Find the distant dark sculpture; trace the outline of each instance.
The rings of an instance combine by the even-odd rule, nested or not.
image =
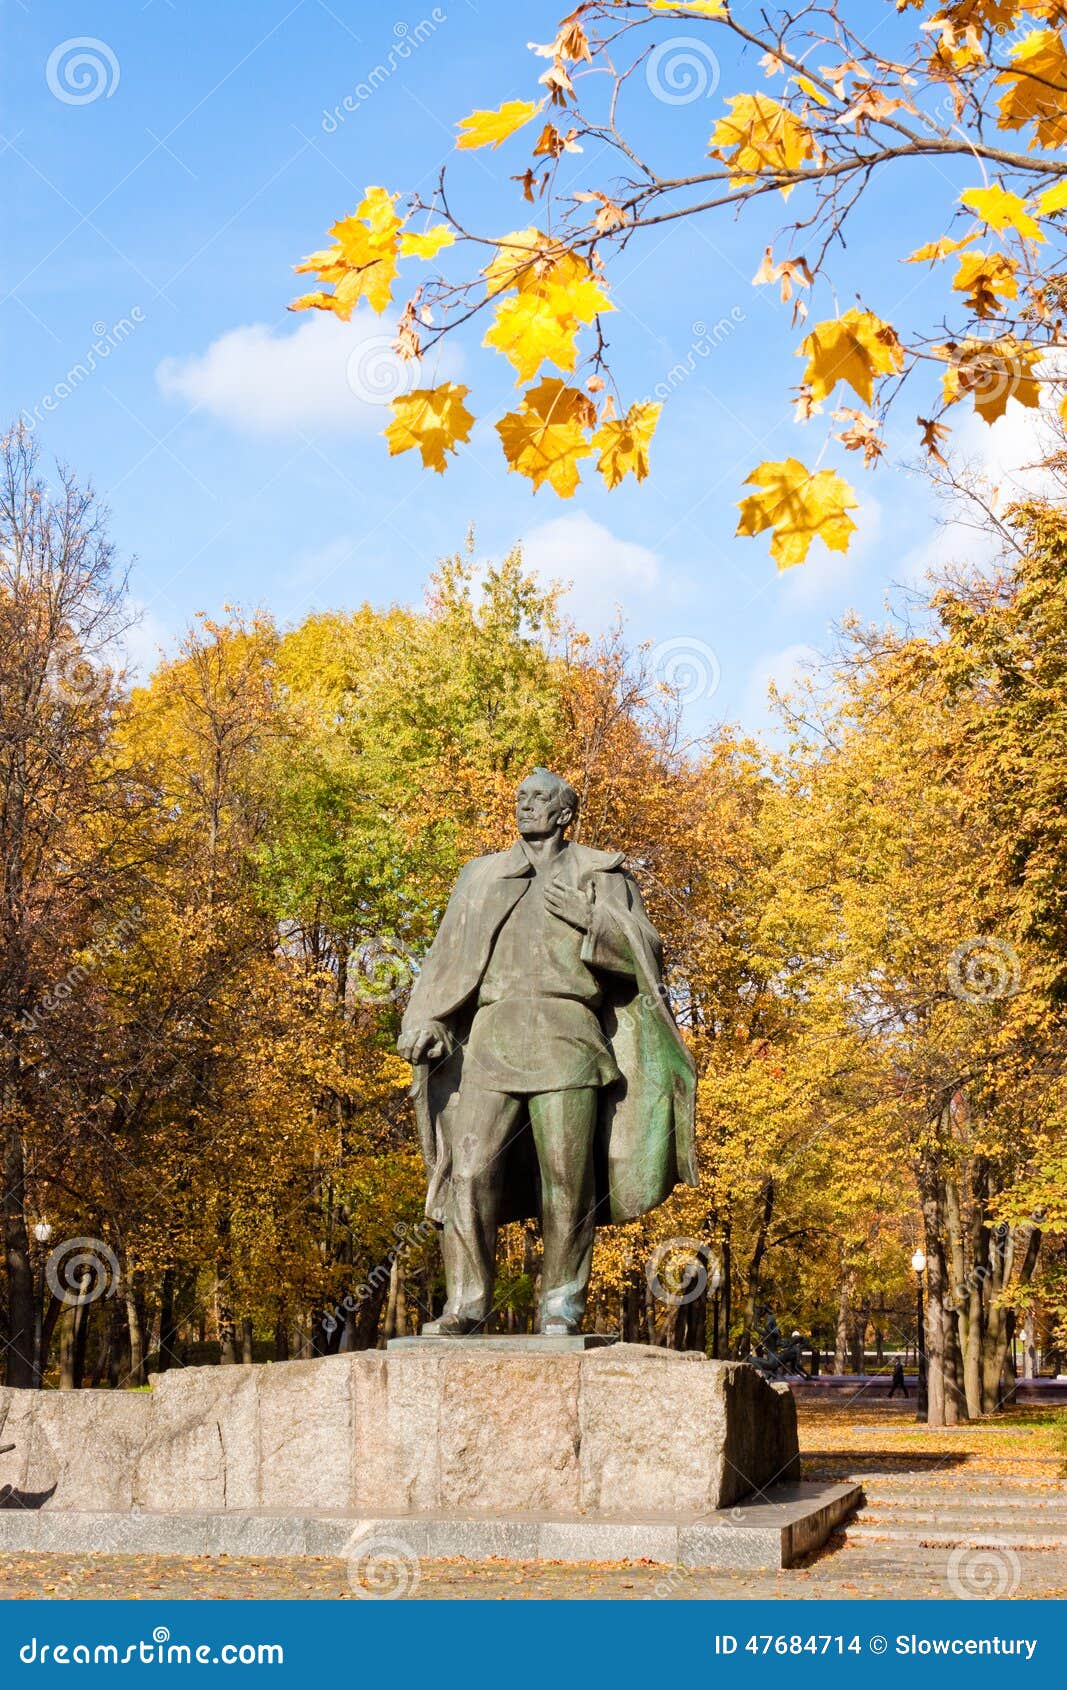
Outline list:
[[[423,1326],[423,1335],[462,1336],[482,1329],[492,1312],[498,1225],[539,1214],[544,1238],[540,1330],[546,1334],[576,1334],[584,1317],[596,1224],[627,1221],[659,1205],[679,1182],[697,1184],[693,1122],[694,1066],[670,1009],[663,981],[661,945],[622,855],[566,841],[579,804],[574,790],[554,773],[538,768],[519,786],[516,810],[519,838],[509,850],[472,860],[462,870],[404,1016],[398,1050],[414,1067],[413,1097],[429,1180],[426,1213],[440,1227],[448,1298],[441,1319]]]
[[[802,1334],[794,1330],[789,1340],[784,1340],[776,1318],[769,1308],[764,1308],[765,1320],[763,1334],[748,1359],[767,1379],[780,1379],[792,1376],[805,1378],[809,1376],[801,1363]]]

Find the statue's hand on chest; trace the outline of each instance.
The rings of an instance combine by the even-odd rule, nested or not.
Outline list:
[[[582,932],[587,932],[590,926],[592,906],[589,896],[585,893],[563,885],[556,881],[549,881],[544,888],[544,906],[550,913]]]

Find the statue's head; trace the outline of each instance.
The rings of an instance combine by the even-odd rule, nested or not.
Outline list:
[[[548,838],[557,832],[561,833],[575,821],[578,811],[578,797],[572,786],[557,775],[546,769],[536,768],[519,786],[516,799],[516,816],[518,831],[522,837],[532,839]]]

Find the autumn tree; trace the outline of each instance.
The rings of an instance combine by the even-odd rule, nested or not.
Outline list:
[[[790,989],[821,1008],[823,1029],[851,1038],[852,1059],[842,1087],[914,1183],[927,1264],[931,1423],[940,1424],[998,1407],[1013,1323],[1012,1302],[1028,1288],[1038,1262],[1041,1229],[1030,1214],[1002,1226],[997,1219],[1028,1176],[1041,1123],[1062,1107],[1061,1026],[1044,989],[1039,949],[1021,914],[1020,882],[996,869],[998,848],[1012,849],[994,822],[1002,779],[976,752],[990,722],[989,674],[964,679],[959,631],[971,618],[950,606],[984,596],[989,588],[974,580],[962,597],[937,598],[943,625],[928,635],[851,626],[821,703],[814,694],[797,707],[798,758],[790,776],[796,812],[792,847],[783,857],[778,912],[797,960]]]
[[[107,762],[106,747],[119,687],[111,653],[123,625],[124,581],[106,533],[106,519],[92,492],[62,467],[51,486],[41,474],[34,439],[19,427],[4,437],[0,454],[0,987],[2,1198],[7,1291],[6,1368],[8,1384],[35,1384],[35,1288],[30,1256],[29,1223],[53,1209],[63,1184],[74,1178],[72,1145],[86,1131],[89,1101],[75,1080],[99,1003],[99,964],[106,945],[108,888],[114,877],[113,837],[136,812],[125,805],[123,773]]]

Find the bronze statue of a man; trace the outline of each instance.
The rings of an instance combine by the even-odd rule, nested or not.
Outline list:
[[[596,1224],[629,1220],[660,1204],[679,1181],[696,1185],[693,1062],[674,1021],[663,984],[661,942],[645,913],[637,884],[622,867],[623,855],[569,843],[564,835],[577,816],[577,795],[564,780],[538,768],[519,786],[516,809],[519,838],[511,848],[465,864],[413,990],[397,1048],[414,1066],[413,1094],[429,1181],[426,1212],[441,1228],[448,1301],[440,1319],[423,1327],[426,1335],[461,1336],[482,1328],[492,1312],[497,1229],[504,1222],[539,1214],[544,1241],[540,1330],[548,1335],[579,1332],[585,1308]]]

